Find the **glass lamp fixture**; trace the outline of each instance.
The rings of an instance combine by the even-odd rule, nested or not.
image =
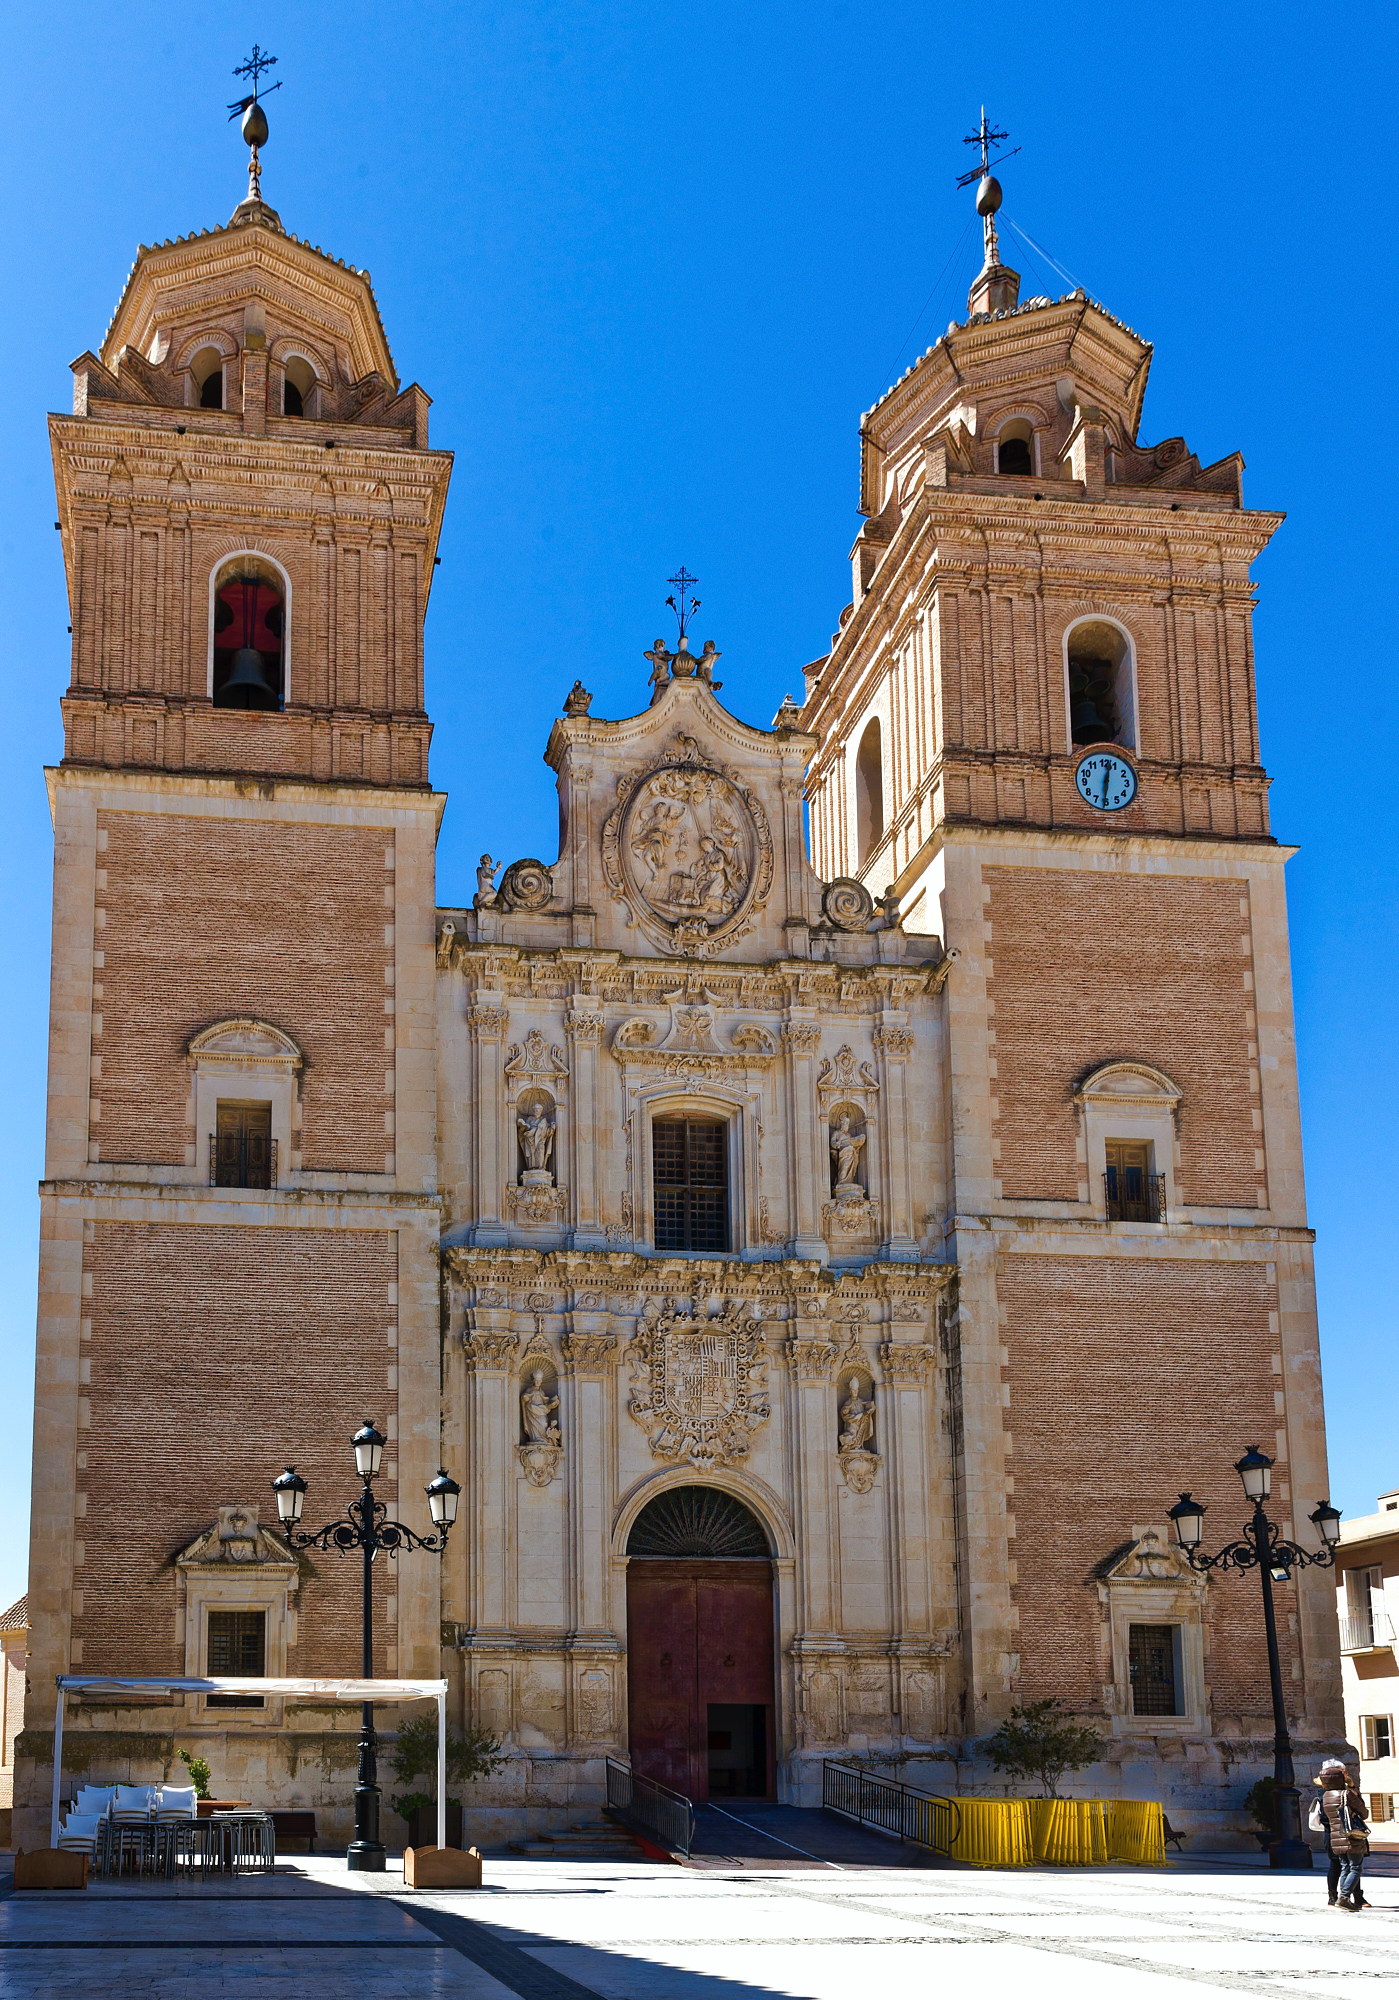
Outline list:
[[[1199,1548],[1203,1535],[1203,1519],[1206,1509],[1204,1504],[1194,1500],[1189,1492],[1183,1492],[1177,1504],[1169,1510],[1169,1517],[1173,1522],[1178,1543],[1185,1551]]]
[[[436,1477],[425,1490],[434,1524],[445,1529],[450,1528],[456,1518],[461,1488],[459,1484],[450,1477],[444,1469],[439,1467]]]
[[[1334,1548],[1339,1544],[1341,1528],[1341,1512],[1333,1507],[1328,1501],[1322,1501],[1309,1517],[1327,1548]]]
[[[285,1525],[294,1525],[300,1519],[308,1484],[297,1472],[294,1466],[287,1466],[282,1474],[272,1484],[272,1489],[275,1493],[279,1517]]]
[[[379,1472],[386,1440],[385,1435],[379,1432],[372,1420],[367,1420],[351,1441],[358,1473],[367,1480],[372,1480]]]
[[[1235,1468],[1241,1479],[1247,1499],[1257,1505],[1270,1497],[1272,1460],[1253,1445],[1244,1456],[1236,1463]]]

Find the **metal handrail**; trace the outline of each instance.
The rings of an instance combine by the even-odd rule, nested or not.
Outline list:
[[[606,1762],[607,1809],[641,1835],[668,1851],[689,1857],[693,1848],[695,1811],[693,1800],[607,1757]]]
[[[880,1778],[860,1768],[829,1760],[823,1762],[823,1808],[862,1825],[867,1824],[949,1856],[961,1830],[961,1811],[955,1800],[923,1791],[897,1780]]]

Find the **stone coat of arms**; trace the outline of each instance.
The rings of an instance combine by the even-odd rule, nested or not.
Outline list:
[[[648,1431],[651,1450],[659,1458],[685,1461],[702,1471],[746,1457],[754,1431],[770,1417],[770,1402],[764,1378],[765,1358],[761,1326],[746,1306],[731,1301],[717,1317],[707,1319],[672,1313],[642,1323],[629,1354],[634,1368],[629,1414]]]

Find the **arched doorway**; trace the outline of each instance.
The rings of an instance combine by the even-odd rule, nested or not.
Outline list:
[[[756,1517],[734,1497],[716,1488],[689,1486],[667,1490],[645,1506],[632,1527],[627,1548],[629,1746],[633,1769],[696,1800],[774,1796],[775,1723],[772,1564],[768,1538]]]

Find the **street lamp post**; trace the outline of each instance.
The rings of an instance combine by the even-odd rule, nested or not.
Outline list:
[[[1285,1707],[1276,1626],[1273,1584],[1289,1582],[1293,1568],[1333,1565],[1340,1534],[1340,1512],[1323,1500],[1309,1516],[1322,1541],[1321,1549],[1310,1552],[1283,1538],[1264,1511],[1264,1502],[1270,1495],[1272,1460],[1254,1446],[1236,1464],[1247,1499],[1253,1503],[1253,1514],[1240,1539],[1211,1556],[1201,1552],[1205,1506],[1186,1491],[1169,1511],[1180,1547],[1194,1570],[1258,1568],[1261,1583],[1274,1724],[1276,1823],[1277,1836],[1269,1849],[1270,1864],[1275,1868],[1309,1870],[1313,1864],[1312,1851],[1302,1836],[1301,1813]]]
[[[381,1550],[392,1559],[402,1549],[443,1553],[456,1512],[461,1488],[442,1468],[425,1490],[435,1533],[423,1537],[387,1517],[387,1506],[373,1495],[373,1481],[379,1472],[386,1439],[368,1420],[350,1441],[363,1487],[358,1500],[350,1502],[344,1515],[316,1532],[302,1531],[298,1527],[308,1483],[290,1466],[272,1483],[282,1526],[289,1548],[334,1547],[342,1554],[358,1547],[362,1554],[362,1673],[365,1680],[373,1679],[372,1564]],[[363,1702],[358,1775],[355,1797],[355,1838],[348,1848],[347,1865],[351,1871],[383,1872],[387,1852],[379,1837],[380,1790],[377,1781],[377,1742],[372,1701]]]

